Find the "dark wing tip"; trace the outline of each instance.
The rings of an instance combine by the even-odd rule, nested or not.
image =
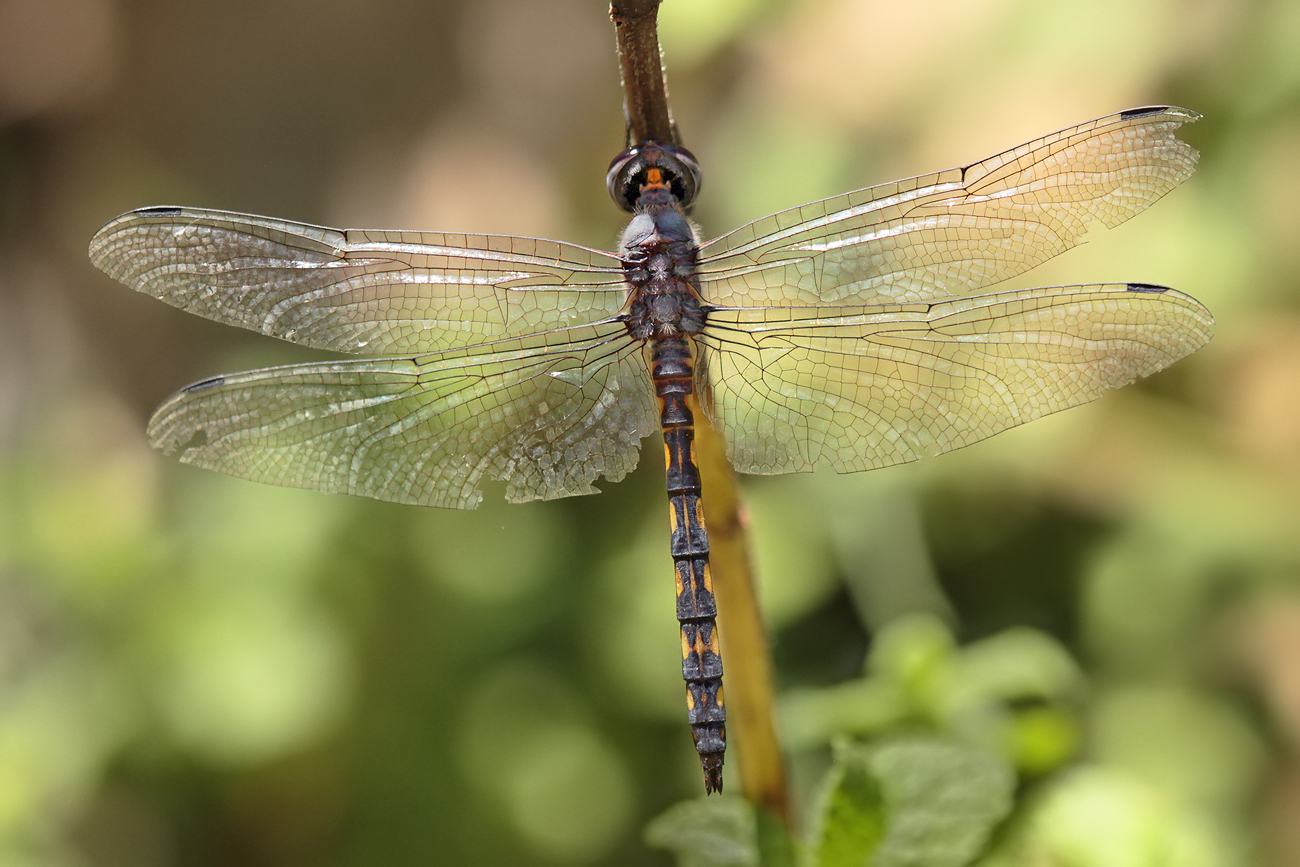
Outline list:
[[[92,238],[89,245],[89,255],[93,264],[116,279],[126,282],[119,267],[110,258],[113,238],[120,232],[131,227],[139,218],[162,217],[175,217],[183,214],[187,209],[175,206],[151,206],[125,212],[111,220],[99,229]]]
[[[1154,106],[1147,106],[1130,109],[1120,112],[1120,117],[1125,120],[1160,114],[1170,110],[1173,106],[1163,105],[1158,105]]]
[[[1180,118],[1186,123],[1195,122],[1203,116],[1194,111],[1177,106],[1169,105],[1153,105],[1133,108],[1119,112],[1120,119],[1125,121],[1147,117],[1152,117],[1165,114]]]
[[[1127,284],[1127,291],[1140,293],[1161,294],[1171,291],[1171,287],[1162,285],[1137,282],[1131,282]]]
[[[225,377],[219,375],[195,382],[183,388],[182,392],[188,394],[199,393],[223,385],[225,381]]]

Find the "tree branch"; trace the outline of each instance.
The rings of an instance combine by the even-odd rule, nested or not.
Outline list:
[[[626,146],[631,147],[651,140],[665,143],[680,144],[667,102],[665,80],[657,35],[657,13],[660,0],[613,0],[610,13],[615,28],[624,94],[624,109],[627,128]]]

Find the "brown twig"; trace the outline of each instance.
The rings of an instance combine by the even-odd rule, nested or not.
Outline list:
[[[614,0],[609,11],[615,28],[624,94],[624,107],[627,130],[626,146],[630,147],[648,141],[679,144],[675,125],[668,107],[663,69],[657,35],[657,13],[660,0]]]
[[[704,412],[696,413],[696,454],[701,474],[705,519],[710,541],[710,564],[718,605],[729,729],[736,735],[735,754],[745,798],[774,815],[788,827],[790,818],[784,763],[773,721],[774,694],[771,652],[760,611],[751,562],[747,518],[721,433],[711,425]]]

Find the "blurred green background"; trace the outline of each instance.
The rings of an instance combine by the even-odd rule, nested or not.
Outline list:
[[[143,427],[153,407],[178,386],[217,372],[313,358],[313,353],[191,317],[117,285],[90,267],[85,246],[97,227],[127,208],[168,203],[225,208],[335,225],[535,234],[612,249],[622,224],[601,183],[623,136],[617,70],[605,0],[0,0],[0,865],[133,865],[670,864],[641,841],[646,821],[701,788],[684,716],[659,447],[648,442],[642,468],[598,497],[453,513],[259,486],[184,467],[148,450]],[[1207,303],[1220,323],[1211,346],[1149,381],[947,457],[870,474],[746,478],[765,609],[773,635],[798,807],[807,810],[835,737],[923,726],[998,749],[1021,775],[1016,811],[989,863],[1114,867],[1300,864],[1300,2],[1293,0],[785,0],[667,0],[660,25],[675,115],[706,176],[697,217],[710,237],[768,212],[853,188],[974,161],[1048,132],[1123,108],[1170,101],[1206,115],[1183,133],[1203,154],[1197,175],[1146,214],[1016,281],[1018,285],[1134,280],[1171,284]]]

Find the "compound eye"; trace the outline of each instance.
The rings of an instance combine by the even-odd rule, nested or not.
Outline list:
[[[641,190],[636,180],[637,176],[644,176],[646,166],[640,149],[634,148],[621,153],[612,161],[607,173],[607,190],[611,198],[620,209],[630,213],[634,211],[636,200]]]
[[[702,175],[699,165],[691,152],[682,147],[667,145],[662,147],[661,153],[665,160],[664,170],[672,177],[671,184],[674,194],[683,208],[688,209],[694,202],[698,195],[702,182]]]

